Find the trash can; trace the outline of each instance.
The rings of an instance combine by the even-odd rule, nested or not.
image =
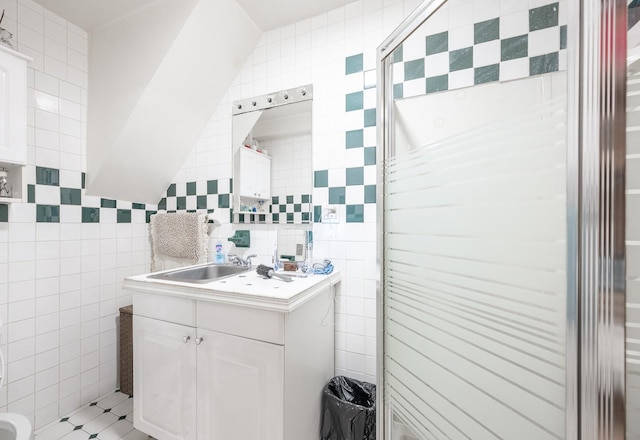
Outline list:
[[[133,349],[132,332],[133,306],[129,305],[119,309],[120,313],[119,338],[120,342],[119,359],[120,392],[133,396]]]
[[[328,382],[323,391],[322,404],[321,440],[376,440],[376,412],[375,408],[376,394],[376,385],[342,376],[336,376]]]

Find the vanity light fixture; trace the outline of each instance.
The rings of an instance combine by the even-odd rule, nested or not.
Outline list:
[[[263,110],[281,105],[300,102],[313,99],[313,86],[310,84],[292,89],[286,89],[279,92],[237,101],[233,103],[233,115],[236,115],[257,110]]]

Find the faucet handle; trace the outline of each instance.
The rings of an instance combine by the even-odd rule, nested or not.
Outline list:
[[[246,265],[246,266],[250,268],[251,266],[251,259],[257,257],[257,254],[252,254],[245,257]]]

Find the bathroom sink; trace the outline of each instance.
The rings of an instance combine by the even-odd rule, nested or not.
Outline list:
[[[193,283],[205,283],[224,278],[248,271],[247,267],[231,265],[217,265],[212,263],[205,265],[185,268],[148,276],[148,278]]]

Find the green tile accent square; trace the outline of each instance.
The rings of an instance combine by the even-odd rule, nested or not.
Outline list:
[[[416,79],[425,78],[424,59],[416,59],[418,60],[406,61],[404,64],[404,80],[406,81]]]
[[[294,212],[302,212],[302,205],[300,204],[294,204]]]
[[[27,187],[27,202],[30,203],[35,203],[35,185],[28,184]]]
[[[218,208],[229,208],[230,206],[230,199],[229,194],[219,194],[218,197]]]
[[[348,75],[354,73],[363,71],[363,54],[359,54],[351,56],[345,58],[345,74]]]
[[[162,198],[158,204],[158,209],[161,210],[166,210],[166,206],[167,202],[166,198]]]
[[[117,212],[117,223],[131,223],[131,216],[132,218],[131,210],[127,209],[118,209]]]
[[[301,199],[302,203],[310,203],[310,195],[306,194],[303,194]]]
[[[0,204],[0,222],[6,223],[7,221],[8,223],[8,205],[6,204]]]
[[[528,34],[518,36],[501,40],[501,61],[506,61],[526,57],[528,56]]]
[[[258,221],[262,223],[265,223],[266,221],[266,216],[265,214],[262,214],[258,215]]]
[[[363,109],[363,91],[351,93],[345,95],[345,110],[346,112],[358,110]]]
[[[84,172],[82,172],[81,177],[81,188],[84,189],[85,189],[86,183],[86,173]]]
[[[305,222],[309,222],[310,218],[310,213],[308,212],[303,212],[302,215],[302,221]]]
[[[567,47],[567,25],[562,25],[564,26],[560,26],[560,49],[566,49]]]
[[[116,208],[117,204],[117,202],[116,200],[108,199],[101,198],[101,207],[106,208]]]
[[[445,91],[448,90],[448,75],[444,74],[446,75],[442,75],[434,77],[426,78],[426,93],[433,93],[441,91]]]
[[[425,46],[426,48],[426,55],[431,55],[448,51],[448,31],[426,36]]]
[[[55,223],[59,223],[60,219],[60,209],[59,205],[36,205],[36,221],[39,222]]]
[[[274,205],[279,204],[279,196],[273,196],[272,199],[272,204]]]
[[[479,67],[474,69],[474,84],[480,84],[499,80],[499,64],[489,65],[490,66]]]
[[[346,186],[362,185],[364,182],[364,167],[354,167],[352,168],[346,168]]]
[[[401,83],[397,84],[394,84],[393,87],[393,98],[396,99],[402,99],[403,97],[403,84]]]
[[[287,223],[293,223],[294,219],[294,214],[292,213],[287,213],[286,215]]]
[[[375,165],[376,163],[376,147],[365,147],[364,150],[364,165]]]
[[[46,185],[53,186],[59,186],[59,171],[58,169],[42,167],[36,167],[36,184]]]
[[[499,18],[495,18],[474,24],[474,44],[478,44],[494,40],[499,39]]]
[[[177,197],[176,204],[176,209],[179,210],[186,210],[187,205],[185,196],[179,196],[181,197]]]
[[[558,3],[551,4],[529,10],[529,31],[535,31],[559,25],[558,24]]]
[[[376,203],[376,185],[365,185],[364,190],[364,202],[367,204],[372,203]]]
[[[293,195],[290,195],[286,196],[286,203],[288,204],[292,204],[294,203],[294,199]]]
[[[146,223],[150,223],[150,217],[158,212],[156,211],[146,211],[145,215],[146,219]]]
[[[167,197],[175,197],[176,195],[176,185],[174,182],[173,184],[169,184],[171,185],[167,188]]]
[[[187,196],[192,195],[196,195],[196,182],[188,182],[186,185],[186,194]]]
[[[376,126],[376,110],[375,108],[373,109],[368,109],[364,110],[364,127],[369,127]]]
[[[364,142],[363,137],[363,128],[358,130],[346,131],[346,149],[363,147]]]
[[[145,204],[139,203],[132,203],[132,209],[140,210],[144,210],[146,208]]]
[[[282,213],[286,213],[286,204],[283,204],[279,205],[279,212]]]
[[[217,194],[218,192],[218,181],[216,180],[210,180],[208,181],[207,182],[207,194]]]
[[[60,200],[62,205],[81,205],[81,190],[72,188],[60,188]]]
[[[322,206],[316,205],[313,207],[314,219],[313,221],[317,223],[321,222],[322,218]]]
[[[467,47],[449,52],[449,71],[456,71],[471,68],[473,67],[473,47]]]
[[[279,214],[275,213],[273,214],[272,215],[272,222],[275,223],[279,223]]]
[[[200,195],[202,196],[197,196],[197,209],[207,209],[207,197],[204,195]]]
[[[558,71],[559,67],[559,57],[558,52],[557,52],[529,58],[530,72],[530,76],[541,74]]]
[[[364,222],[364,205],[346,205],[346,219],[347,223],[360,223]]]
[[[394,50],[393,55],[393,62],[395,63],[402,62],[403,60],[403,45],[400,45]]]
[[[334,188],[329,188],[329,203],[332,204],[345,204],[345,187],[332,187]]]

